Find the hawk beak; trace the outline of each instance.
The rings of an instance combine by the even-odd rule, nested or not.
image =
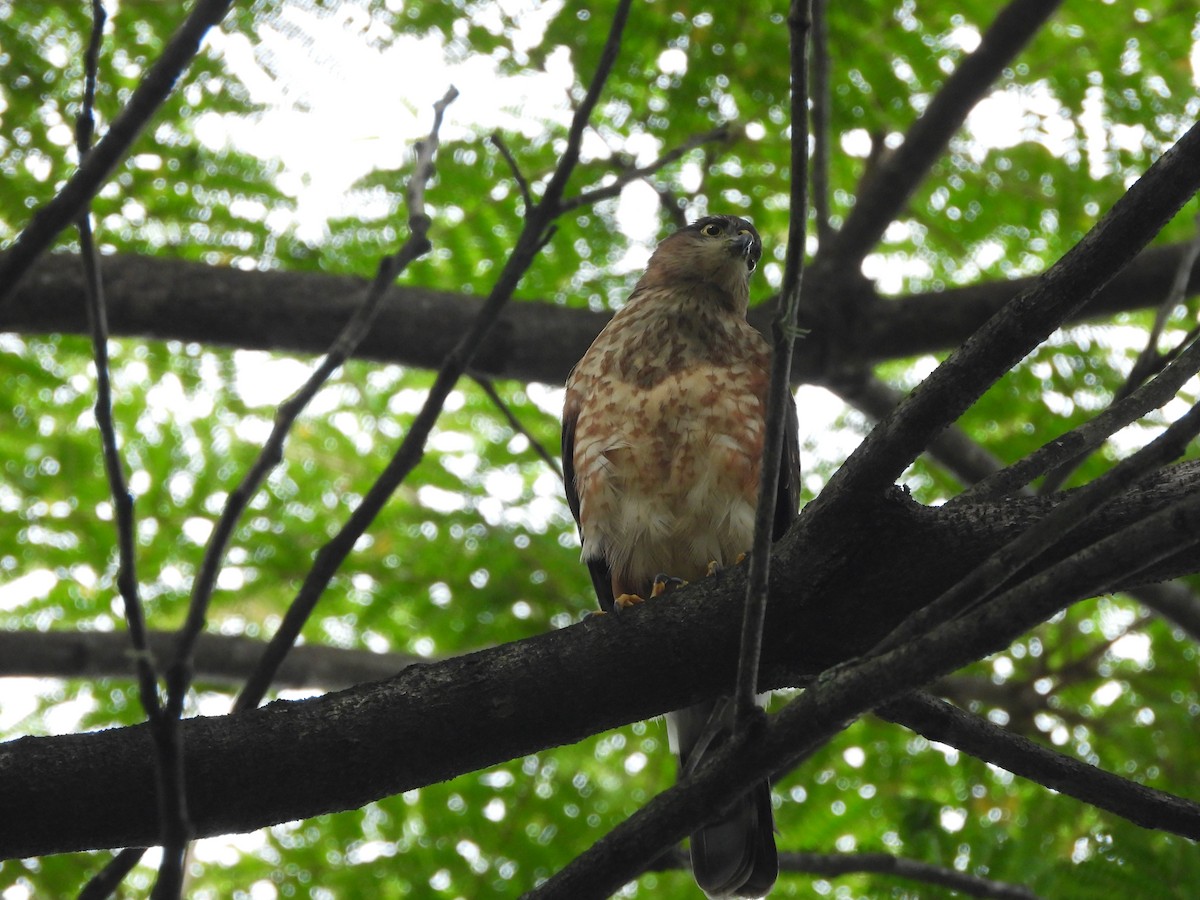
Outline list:
[[[738,235],[729,241],[729,250],[730,254],[743,260],[749,272],[753,272],[757,266],[758,256],[755,240],[752,234],[746,232]]]
[[[743,257],[748,257],[751,253],[754,241],[752,235],[748,233],[738,234],[731,242],[730,247],[731,254]]]

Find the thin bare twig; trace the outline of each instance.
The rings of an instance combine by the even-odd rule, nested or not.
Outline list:
[[[472,373],[471,377],[481,388],[505,418],[514,431],[524,436],[537,456],[562,480],[563,476],[561,465],[545,447],[524,425],[496,390],[493,381],[488,377],[478,374]]]
[[[508,165],[521,193],[524,205],[523,215],[528,215],[534,206],[534,202],[528,181],[524,176],[514,156],[499,132],[493,132],[488,139],[496,147]]]
[[[457,98],[458,92],[452,86],[434,106],[434,121],[428,138],[415,146],[416,161],[406,189],[409,237],[396,252],[382,259],[358,309],[331,346],[325,357],[301,387],[277,411],[272,431],[254,464],[231,494],[206,549],[203,561],[194,583],[187,619],[181,629],[169,676],[171,712],[178,717],[190,681],[191,657],[195,642],[203,630],[208,606],[230,539],[247,505],[257,492],[264,478],[283,459],[283,446],[294,422],[328,379],[349,357],[369,331],[388,288],[408,265],[429,251],[428,230],[431,224],[425,208],[425,186],[433,175],[433,161],[438,145],[438,136],[446,108]]]
[[[728,126],[723,125],[708,132],[693,136],[645,166],[627,168],[618,173],[612,182],[601,187],[588,190],[563,201],[561,210],[565,213],[585,205],[589,205],[617,196],[625,186],[639,179],[647,178],[668,165],[678,160],[692,150],[710,143],[729,143],[733,136]]]
[[[780,871],[796,871],[829,877],[859,873],[881,874],[946,888],[959,893],[985,900],[1038,900],[1038,895],[1024,886],[986,878],[910,858],[881,853],[818,854],[814,853],[782,852],[779,856]]]
[[[427,234],[430,221],[424,209],[424,185],[432,175],[432,157],[437,147],[437,135],[446,106],[458,95],[453,86],[435,106],[435,123],[428,142],[417,146],[418,160],[408,186],[410,237],[397,253],[383,259],[361,305],[334,342],[325,358],[305,383],[277,412],[273,429],[254,464],[230,496],[208,544],[200,570],[194,582],[187,618],[181,627],[167,675],[168,687],[167,707],[161,723],[167,745],[171,747],[181,807],[184,811],[180,718],[192,674],[192,657],[196,641],[203,630],[210,599],[226,550],[240,517],[268,472],[282,460],[283,445],[294,421],[331,375],[349,357],[368,332],[387,288],[408,264],[431,249]],[[164,840],[162,863],[154,891],[154,900],[164,900],[179,896],[189,833],[183,818],[183,827],[177,828]],[[141,851],[129,849],[109,863],[114,867],[126,865],[125,854],[141,855]]]
[[[761,655],[762,630],[767,606],[771,542],[774,529],[778,487],[791,403],[790,370],[796,334],[807,229],[808,189],[808,124],[807,45],[811,23],[810,0],[792,0],[788,17],[790,47],[791,94],[790,98],[791,138],[790,220],[779,315],[775,323],[771,373],[766,412],[767,418],[755,520],[754,540],[750,560],[734,697],[736,735],[743,738],[755,720],[758,671]]]
[[[1124,384],[1115,392],[1112,404],[1119,403],[1144,384],[1147,378],[1160,371],[1170,358],[1168,354],[1160,354],[1157,348],[1162,331],[1172,311],[1184,302],[1192,269],[1200,252],[1200,214],[1196,218],[1197,232],[1181,256],[1171,284],[1158,308],[1145,345],[1136,360]],[[1039,488],[1039,493],[1046,494],[1055,492],[1082,463],[1089,451],[1086,451],[1061,463],[1048,472]],[[1180,347],[1188,343],[1189,338],[1185,338]]]
[[[812,111],[811,115],[814,146],[811,167],[813,203],[819,247],[826,248],[833,236],[830,203],[830,155],[831,123],[830,62],[828,51],[828,25],[826,13],[827,0],[812,0],[812,49],[810,74]]]
[[[620,0],[601,57],[587,91],[572,120],[564,152],[539,201],[527,212],[520,235],[485,303],[470,328],[447,357],[423,405],[396,453],[337,534],[319,550],[312,566],[256,670],[236,699],[235,712],[255,707],[262,698],[277,670],[337,569],[398,486],[423,457],[425,443],[452,389],[466,369],[523,275],[553,233],[553,219],[560,213],[564,186],[577,163],[584,130],[615,61],[632,0]]]
[[[888,875],[917,882],[945,887],[969,896],[993,900],[1038,900],[1037,895],[1023,886],[993,880],[910,858],[875,852],[825,853],[787,851],[779,853],[779,870],[784,872],[833,878],[846,875],[866,873]],[[660,871],[689,868],[688,855],[680,848],[673,848],[652,862],[646,871]]]
[[[157,674],[149,651],[145,619],[138,588],[136,569],[134,502],[126,481],[113,418],[106,305],[91,225],[89,197],[77,222],[86,281],[86,297],[97,377],[97,395],[95,410],[106,473],[112,493],[118,540],[119,565],[117,579],[133,649],[140,698],[154,737],[156,782],[155,787],[163,843],[168,848],[185,843],[189,827],[179,747],[164,719],[158,693]],[[94,107],[99,57],[106,14],[101,0],[92,0],[93,25],[85,57],[84,101],[76,123],[76,144],[82,168],[90,157],[94,124]],[[179,896],[182,884],[182,865],[168,853],[165,857],[152,893],[155,900],[170,900]],[[98,883],[113,879],[127,861],[116,858],[101,874],[108,873]]]
[[[168,42],[161,55],[150,68],[101,139],[60,191],[47,203],[37,211],[0,259],[0,305],[33,263],[62,230],[77,220],[166,98],[182,73],[194,58],[207,31],[222,20],[234,0],[198,0],[189,16]]]
[[[1138,387],[1152,374],[1161,369],[1160,355],[1157,348],[1159,339],[1171,313],[1185,301],[1191,272],[1200,253],[1200,213],[1194,219],[1196,234],[1186,247],[1180,259],[1171,284],[1158,309],[1145,346],[1137,358],[1125,383],[1116,393],[1115,400],[1122,399]]]
[[[952,502],[973,502],[1005,496],[1022,488],[1044,471],[1098,447],[1112,434],[1154,409],[1162,406],[1173,398],[1184,384],[1200,370],[1200,342],[1193,338],[1192,343],[1157,376],[1120,401],[1114,403],[1094,418],[1048,443],[1011,466],[985,478],[957,497]]]

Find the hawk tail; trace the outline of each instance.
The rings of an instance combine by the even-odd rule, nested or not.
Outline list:
[[[710,899],[766,896],[776,880],[778,868],[769,780],[763,779],[716,818],[702,826],[690,836],[692,870],[697,883]],[[691,766],[694,752],[703,753],[705,748],[696,747],[717,704],[723,705],[723,724],[731,725],[732,703],[723,699],[704,702],[667,714],[668,731],[672,749],[679,754],[682,770]],[[723,740],[723,734],[719,733],[708,749]]]

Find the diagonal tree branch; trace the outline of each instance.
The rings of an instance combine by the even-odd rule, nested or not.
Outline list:
[[[1090,594],[1102,591],[1124,571],[1139,569],[1148,560],[1160,559],[1195,543],[1195,529],[1200,526],[1200,492],[1196,492],[1114,535],[1043,571],[971,616],[947,622],[897,649],[830,669],[771,720],[754,741],[720,748],[712,763],[662,793],[529,895],[537,899],[607,895],[634,877],[662,850],[684,838],[690,823],[733,801],[766,771],[778,771],[840,731],[857,716],[989,652],[1003,648],[1020,633],[1065,606],[1061,588],[1077,578]],[[1184,829],[1200,837],[1200,805],[1179,801],[1189,810]]]
[[[259,456],[230,496],[206,549],[203,561],[194,583],[186,620],[180,631],[175,653],[169,671],[171,714],[178,719],[191,676],[191,657],[196,640],[203,630],[209,602],[230,539],[246,507],[253,498],[266,475],[282,460],[284,443],[296,419],[336,369],[346,361],[369,332],[375,320],[385,291],[406,267],[432,249],[427,233],[431,223],[425,207],[425,187],[433,175],[439,133],[445,111],[459,94],[452,86],[434,106],[434,120],[428,138],[417,145],[414,169],[406,189],[410,236],[396,252],[380,261],[376,275],[355,314],[343,327],[324,358],[297,392],[283,404],[277,412],[272,430]]]
[[[65,228],[79,217],[170,93],[179,77],[197,54],[205,34],[222,20],[233,4],[233,0],[198,0],[192,11],[167,44],[162,54],[149,69],[103,137],[80,164],[79,168],[52,200],[39,209],[6,252],[0,256],[0,309],[4,306],[11,291],[33,263]]]
[[[941,430],[958,418],[993,382],[1014,365],[1066,317],[1081,306],[1156,234],[1200,186],[1200,125],[1195,125],[1144,174],[1099,222],[1075,247],[979,330],[907,397],[895,412],[877,425],[808,509],[822,510],[845,495],[876,492],[889,485]]]
[[[451,390],[466,370],[516,286],[552,233],[552,222],[559,215],[566,182],[578,161],[583,132],[615,61],[632,0],[621,0],[614,17],[602,55],[584,98],[576,112],[568,132],[567,147],[540,200],[525,213],[523,229],[488,298],[473,323],[446,358],[423,405],[396,453],[338,533],[321,548],[299,591],[289,607],[260,664],[235,702],[235,712],[255,707],[262,699],[282,662],[335,572],[393,493],[421,459],[427,439]]]
[[[932,439],[927,450],[929,456],[969,486],[1001,470],[1001,464],[989,451],[974,441],[958,425],[951,425]],[[840,379],[826,386],[846,402],[877,421],[886,418],[903,401],[904,393],[872,375],[864,374],[854,379]]]
[[[1069,539],[1071,534],[1107,503],[1149,472],[1180,456],[1200,429],[1200,402],[1154,440],[1063,500],[1045,518],[1001,548],[957,583],[887,636],[876,650],[893,648],[911,640],[939,621],[946,621],[982,603],[1040,555]]]
[[[835,266],[857,264],[879,240],[887,227],[900,213],[911,195],[976,104],[1014,58],[1056,10],[1062,0],[1011,0],[984,33],[977,49],[963,60],[908,131],[900,147],[883,155],[857,193],[855,205],[831,244],[825,261]]]
[[[1160,371],[1169,361],[1168,354],[1159,354],[1158,347],[1159,338],[1171,312],[1184,301],[1189,277],[1200,254],[1200,216],[1196,218],[1197,234],[1188,245],[1176,269],[1175,276],[1159,307],[1142,351],[1138,356],[1125,382],[1114,394],[1113,404],[1117,404],[1143,385],[1147,378]],[[1052,493],[1060,488],[1085,458],[1085,452],[1076,457],[1063,461],[1048,472],[1039,488],[1040,493]],[[1184,340],[1184,344],[1194,342],[1193,334]]]
[[[428,141],[418,147],[418,160],[408,186],[410,237],[396,253],[380,261],[376,277],[357,312],[341,331],[326,356],[303,385],[278,411],[271,434],[254,464],[230,496],[209,542],[193,587],[186,619],[179,631],[167,673],[168,702],[159,719],[161,755],[173,778],[168,799],[175,798],[170,811],[176,826],[165,830],[161,863],[153,894],[155,900],[179,897],[190,829],[187,820],[179,721],[192,676],[192,658],[195,645],[204,628],[209,602],[228,544],[242,514],[268,472],[281,461],[283,445],[293,423],[332,373],[346,360],[369,331],[385,289],[408,264],[431,249],[427,236],[430,221],[424,210],[424,186],[434,172],[432,162],[444,110],[458,95],[453,86],[435,106],[435,121]],[[144,848],[126,848],[85,885],[80,898],[108,896],[142,857]]]
[[[1194,827],[1196,804],[1126,779],[1037,744],[1027,738],[1012,733],[979,717],[971,715],[925,692],[914,692],[877,708],[876,715],[901,725],[932,740],[948,744],[965,753],[1143,826],[1163,829],[1165,818],[1174,821],[1179,829],[1186,830]]]
[[[515,432],[525,437],[535,454],[562,480],[563,476],[561,465],[547,449],[524,425],[510,407],[498,393],[492,380],[478,375],[471,376],[493,403]]]
[[[1200,370],[1200,341],[1194,339],[1190,346],[1152,380],[1136,389],[1132,394],[1112,404],[1095,417],[1047,444],[1005,469],[991,474],[959,496],[956,500],[991,498],[1002,496],[1027,485],[1033,478],[1057,465],[1091,451],[1102,444],[1108,437],[1153,409],[1160,408],[1173,398],[1186,382]]]
[[[693,136],[645,166],[628,168],[619,172],[611,183],[585,191],[562,202],[562,212],[565,213],[580,207],[618,196],[626,185],[638,180],[647,178],[679,159],[695,148],[711,143],[730,143],[734,137],[728,126],[723,125],[707,132]]]

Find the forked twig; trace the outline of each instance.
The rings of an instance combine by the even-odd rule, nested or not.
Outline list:
[[[1197,233],[1182,253],[1171,284],[1158,308],[1144,347],[1138,356],[1124,384],[1114,393],[1112,405],[1119,403],[1143,385],[1148,378],[1160,371],[1170,361],[1172,353],[1159,353],[1157,348],[1160,336],[1172,311],[1185,301],[1191,272],[1200,253],[1200,214],[1196,219]],[[1048,472],[1039,488],[1039,493],[1046,494],[1055,492],[1082,463],[1089,451],[1085,451],[1060,463]],[[1189,337],[1185,337],[1175,352],[1189,343]]]
[[[335,340],[324,358],[302,386],[278,408],[271,433],[254,464],[231,494],[206,548],[205,556],[194,582],[187,618],[179,633],[174,659],[169,670],[170,713],[179,716],[191,675],[191,658],[196,639],[203,630],[209,602],[230,540],[245,509],[266,476],[283,459],[283,446],[294,422],[328,379],[350,356],[368,333],[377,316],[383,298],[398,275],[431,248],[427,233],[431,223],[425,208],[425,187],[433,175],[439,133],[446,108],[459,96],[452,86],[434,106],[434,121],[428,138],[415,146],[416,161],[406,189],[409,237],[396,252],[382,259],[360,305]]]
[[[553,234],[553,221],[560,213],[564,187],[579,158],[583,133],[617,56],[632,0],[620,0],[597,69],[575,114],[568,133],[567,146],[540,199],[526,214],[520,235],[488,297],[471,326],[445,360],[421,408],[396,453],[338,532],[321,548],[256,669],[235,702],[235,712],[255,707],[261,700],[281,664],[332,577],[395,490],[422,458],[426,441],[450,393],[533,260]]]
[[[1200,370],[1200,341],[1193,334],[1190,344],[1162,372],[1121,400],[1114,403],[1094,418],[1048,443],[1014,464],[985,478],[951,501],[956,503],[997,498],[1019,490],[1043,472],[1095,449],[1114,433],[1154,409],[1162,406],[1172,399],[1183,385]]]

